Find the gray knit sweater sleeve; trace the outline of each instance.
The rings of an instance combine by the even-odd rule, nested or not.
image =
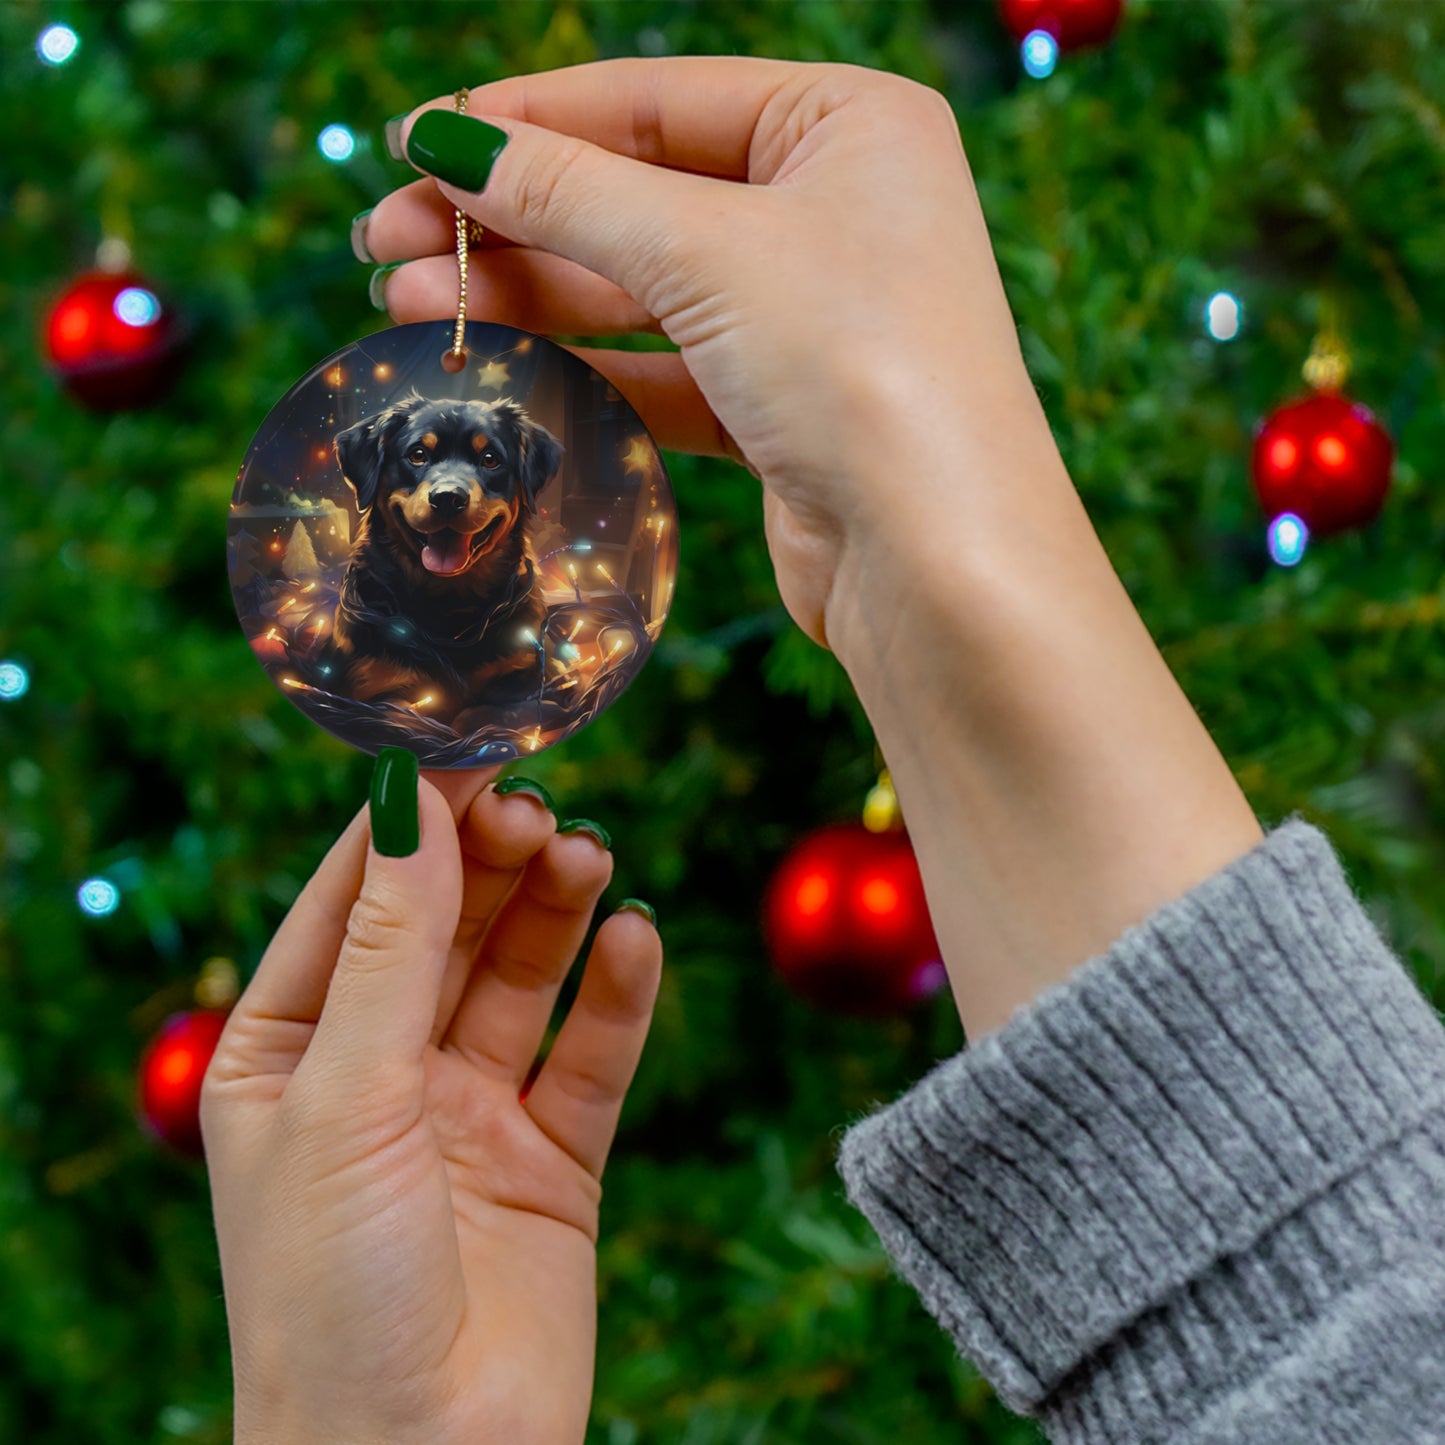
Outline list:
[[[1039,1415],[1055,1443],[1149,1442],[1385,1445],[1445,1441],[1445,1029],[1362,909],[1325,834],[1293,817],[1247,854],[1138,926],[990,1035],[936,1068],[908,1093],[845,1134],[839,1164],[849,1193],[923,1302],[1014,1410]]]

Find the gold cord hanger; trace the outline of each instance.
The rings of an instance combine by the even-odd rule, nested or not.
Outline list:
[[[467,313],[469,245],[480,245],[484,234],[482,225],[459,209],[455,213],[456,246],[459,280],[459,294],[458,309],[451,349],[443,355],[442,366],[449,374],[461,371],[466,363],[464,337]],[[461,88],[454,93],[454,110],[465,115],[469,100],[469,89]]]

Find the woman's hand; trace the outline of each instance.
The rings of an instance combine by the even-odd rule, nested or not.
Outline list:
[[[377,261],[411,261],[384,276],[386,308],[403,323],[455,314],[454,204],[490,228],[491,244],[472,253],[469,313],[545,334],[666,333],[680,353],[576,349],[631,400],[662,447],[743,459],[763,483],[766,533],[783,602],[812,639],[835,648],[868,598],[836,582],[852,554],[912,546],[930,517],[1020,510],[1012,478],[1062,477],[1062,464],[1028,376],[952,111],[939,93],[902,77],[862,68],[731,57],[610,61],[505,80],[473,89],[467,117],[453,116],[450,97],[430,102],[398,128],[407,155],[435,175],[383,198],[357,240]],[[452,134],[409,145],[422,113]],[[474,186],[498,139],[483,117],[508,135],[481,191]],[[442,171],[468,176],[470,188],[449,185]]]
[[[630,910],[614,914],[598,930],[575,1002],[533,1087],[520,1099],[558,994],[612,871],[612,855],[587,833],[562,833],[540,800],[486,788],[490,775],[472,773],[419,782],[420,847],[405,858],[378,854],[365,809],[350,823],[295,903],[228,1022],[204,1082],[201,1115],[231,1335],[238,1444],[433,1444],[578,1445],[590,1408],[596,1324],[595,1253],[602,1174],[624,1096],[640,1057],[660,976],[661,942],[648,919]]]
[[[453,205],[503,238],[473,253],[470,312],[539,332],[599,336],[639,330],[666,333],[679,353],[578,351],[630,398],[663,447],[736,455],[761,478],[767,538],[782,599],[801,628],[839,656],[874,727],[907,819],[943,957],[970,1037],[987,1031],[1144,917],[1254,846],[1262,834],[1246,799],[1135,611],[1077,497],[1026,368],[954,117],[941,95],[901,77],[848,66],[704,57],[613,61],[500,81],[471,92],[469,119],[441,97],[389,128],[401,152],[431,176],[381,200],[358,238],[377,260],[410,262],[385,275],[385,303],[399,321],[448,317],[457,303]]]

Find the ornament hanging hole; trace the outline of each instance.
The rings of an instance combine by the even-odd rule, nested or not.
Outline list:
[[[447,349],[442,355],[440,364],[443,370],[449,374],[456,374],[463,370],[466,364],[466,353]]]

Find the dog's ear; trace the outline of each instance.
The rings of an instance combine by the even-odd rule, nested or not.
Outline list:
[[[337,434],[334,440],[335,451],[344,478],[354,488],[361,515],[365,515],[375,501],[385,460],[386,446],[401,424],[422,399],[418,397],[410,397],[401,403],[365,419]]]
[[[525,499],[529,508],[534,508],[538,494],[557,472],[565,449],[559,440],[547,429],[526,419],[519,419],[521,458],[520,470]]]

